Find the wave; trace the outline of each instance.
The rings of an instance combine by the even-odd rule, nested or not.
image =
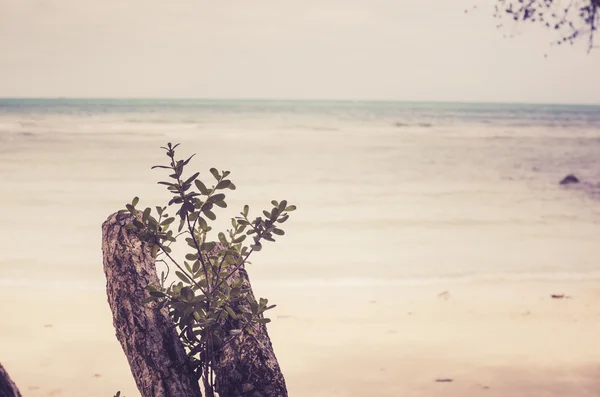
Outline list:
[[[433,123],[426,122],[410,123],[400,122],[396,122],[395,121],[394,126],[399,128],[408,127],[418,127],[427,128],[434,127]]]
[[[202,124],[203,122],[202,120],[186,119],[127,119],[123,122],[131,124]]]

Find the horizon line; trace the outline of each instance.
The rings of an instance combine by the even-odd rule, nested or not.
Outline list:
[[[0,96],[0,101],[3,100],[172,100],[195,101],[213,101],[232,102],[236,101],[275,102],[327,102],[350,103],[415,103],[460,104],[499,105],[535,105],[558,106],[587,106],[600,107],[600,102],[561,102],[515,101],[492,101],[462,100],[418,100],[396,99],[322,99],[288,98],[232,97],[217,97],[213,98],[207,97],[177,97],[173,96],[157,97],[98,96],[5,96]]]

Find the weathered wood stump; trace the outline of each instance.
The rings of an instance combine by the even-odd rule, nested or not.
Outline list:
[[[108,301],[113,314],[113,322],[117,337],[129,362],[132,373],[142,397],[201,397],[202,395],[191,365],[166,308],[159,309],[156,303],[144,304],[143,300],[149,296],[145,288],[149,284],[157,285],[159,281],[156,273],[155,260],[152,256],[150,248],[138,239],[136,230],[125,230],[124,225],[132,221],[133,216],[128,214],[113,214],[102,225],[102,245],[104,269],[107,280],[107,289]]]
[[[274,352],[265,324],[259,324],[252,334],[244,333],[223,348],[216,358],[214,367],[216,383],[216,390],[220,397],[284,397],[288,395],[284,378]],[[227,281],[230,285],[237,279],[243,279],[242,288],[248,288],[253,295],[249,278],[245,269],[241,268]],[[226,332],[240,328],[238,321],[228,318],[224,324]],[[250,305],[247,301],[241,304],[250,310]],[[241,314],[241,310],[233,310],[237,314]]]
[[[148,295],[145,286],[159,283],[150,248],[138,239],[136,230],[126,230],[124,226],[135,218],[128,214],[113,214],[104,223],[102,244],[105,274],[107,279],[107,293],[117,337],[127,357],[138,388],[143,397],[201,397],[199,386],[184,348],[176,332],[175,326],[166,309],[158,309],[156,302],[144,305],[143,301]],[[218,352],[214,361],[215,388],[220,397],[287,397],[286,385],[264,324],[260,324],[251,335],[245,332]],[[247,272],[242,267],[228,280],[229,284],[240,277],[243,281],[243,286],[252,292]],[[240,328],[237,320],[229,319],[224,323],[226,331]],[[248,302],[242,304],[250,307]]]
[[[19,390],[8,374],[0,362],[0,397],[21,397]]]

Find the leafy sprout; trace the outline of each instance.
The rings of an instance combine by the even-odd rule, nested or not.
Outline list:
[[[229,178],[230,172],[210,168],[211,183],[198,179],[200,172],[184,177],[184,170],[195,155],[183,160],[176,158],[175,149],[180,145],[168,143],[164,149],[168,158],[167,165],[156,165],[151,168],[169,171],[168,179],[157,183],[165,186],[171,197],[166,206],[138,209],[139,198],[135,197],[121,212],[133,214],[133,221],[124,228],[137,230],[139,239],[151,247],[152,256],[166,265],[167,273],[162,272],[159,285],[149,285],[147,289],[149,293],[146,303],[156,302],[161,307],[166,307],[177,326],[180,338],[187,350],[198,378],[202,380],[207,397],[214,395],[215,384],[213,366],[216,357],[224,347],[245,333],[253,334],[259,325],[269,323],[270,319],[265,317],[265,312],[275,307],[262,297],[257,301],[239,273],[246,265],[252,253],[261,251],[264,242],[275,242],[277,237],[284,235],[283,225],[296,208],[285,200],[271,201],[272,207],[261,212],[263,216],[251,217],[249,205],[245,205],[238,216],[231,218],[231,229],[217,233],[218,241],[210,241],[209,234],[212,230],[210,222],[215,221],[217,209],[227,209],[226,192],[235,190],[236,186]],[[188,251],[182,263],[173,258],[171,245],[182,239],[187,243]],[[171,266],[175,267],[176,282],[166,285]],[[235,327],[225,326],[226,321],[234,321]]]

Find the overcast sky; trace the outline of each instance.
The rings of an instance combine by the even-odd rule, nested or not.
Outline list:
[[[555,37],[544,29],[519,26],[498,30],[493,15],[493,0],[80,0],[0,0],[0,97],[149,97],[439,100],[582,103],[600,103],[600,49],[587,56],[584,44],[572,47],[553,47],[548,44]],[[514,39],[504,39],[503,34],[519,34]]]

